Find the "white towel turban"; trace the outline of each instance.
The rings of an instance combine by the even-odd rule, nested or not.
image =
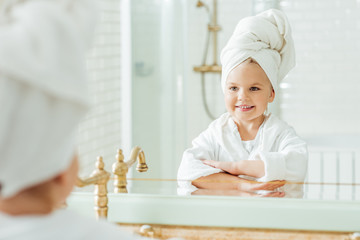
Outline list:
[[[4,198],[10,197],[22,190],[52,178],[68,168],[71,162],[75,149],[74,137],[77,125],[88,109],[88,100],[86,83],[85,55],[92,38],[96,16],[96,8],[91,0],[42,0],[16,1],[12,0],[1,6],[0,19],[0,101],[1,107],[0,130],[0,196]]]
[[[285,14],[279,10],[271,9],[254,16],[245,18],[239,21],[231,37],[221,53],[222,75],[221,81],[223,92],[227,78],[230,72],[237,66],[248,58],[253,58],[262,67],[269,79],[275,91],[276,91],[279,83],[295,65],[295,51],[289,22]]]

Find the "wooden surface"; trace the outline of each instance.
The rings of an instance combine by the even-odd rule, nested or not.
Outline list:
[[[161,225],[151,224],[151,226],[154,232],[150,237],[154,236],[156,238],[161,239],[165,239],[173,237],[178,237],[191,240],[205,240],[209,239],[216,240],[230,239],[239,240],[251,240],[255,239],[258,240],[263,239],[269,240],[273,239],[286,240],[350,240],[353,233],[345,232],[326,232],[304,231],[277,230],[261,229],[228,228],[200,227]],[[130,231],[139,233],[141,227],[145,224],[135,224],[117,223],[122,227]]]

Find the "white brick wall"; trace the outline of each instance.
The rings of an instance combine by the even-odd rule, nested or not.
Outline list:
[[[360,128],[357,121],[360,116],[360,109],[357,105],[360,101],[359,89],[360,85],[360,2],[354,0],[332,1],[323,0],[315,1],[291,0],[282,1],[282,8],[287,14],[292,26],[297,56],[297,67],[289,74],[281,94],[281,117],[295,127],[299,134],[306,136],[313,136],[337,134],[360,134]]]
[[[357,120],[360,116],[360,109],[357,105],[360,100],[359,90],[360,82],[360,2],[354,0],[332,1],[321,0],[317,1],[282,0],[280,5],[287,15],[291,23],[297,56],[297,66],[288,76],[285,80],[280,93],[280,103],[281,117],[295,128],[298,133],[309,141],[309,150],[310,150],[307,181],[313,183],[325,182],[329,185],[314,184],[307,186],[306,197],[310,198],[359,200],[359,187],[351,184],[359,183],[359,174],[360,166],[359,161],[360,137],[360,128]],[[339,189],[339,185],[333,184],[340,182],[346,184]]]
[[[89,92],[92,99],[92,106],[91,110],[80,125],[78,138],[79,146],[80,170],[80,175],[87,175],[94,170],[95,161],[97,156],[101,155],[104,159],[106,169],[110,170],[116,154],[116,150],[121,143],[121,132],[120,128],[121,124],[121,82],[120,78],[121,74],[120,51],[120,9],[118,0],[99,0],[98,2],[101,9],[100,19],[97,28],[93,47],[89,52],[87,59],[87,63],[89,84]]]

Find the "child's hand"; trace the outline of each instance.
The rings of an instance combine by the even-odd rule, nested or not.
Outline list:
[[[251,197],[275,197],[280,198],[285,196],[285,192],[271,191],[267,191],[263,193],[248,192],[239,190],[230,190],[212,189],[197,189],[197,190],[191,193],[191,195],[213,195],[228,196],[232,196]]]
[[[241,190],[251,192],[261,190],[265,190],[272,191],[276,189],[285,185],[286,181],[282,180],[277,180],[275,181],[265,182],[261,182],[249,181],[241,183],[240,188]]]
[[[211,160],[202,160],[203,163],[212,167],[221,169],[220,167],[220,163],[219,161]]]

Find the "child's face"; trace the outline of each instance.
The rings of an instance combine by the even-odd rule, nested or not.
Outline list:
[[[267,104],[274,100],[275,95],[270,82],[267,76],[261,67],[255,63],[247,63],[245,62],[233,69],[228,76],[224,92],[225,98],[225,103],[227,110],[231,115],[235,122],[240,123],[248,123],[263,119],[263,115],[267,107]]]

